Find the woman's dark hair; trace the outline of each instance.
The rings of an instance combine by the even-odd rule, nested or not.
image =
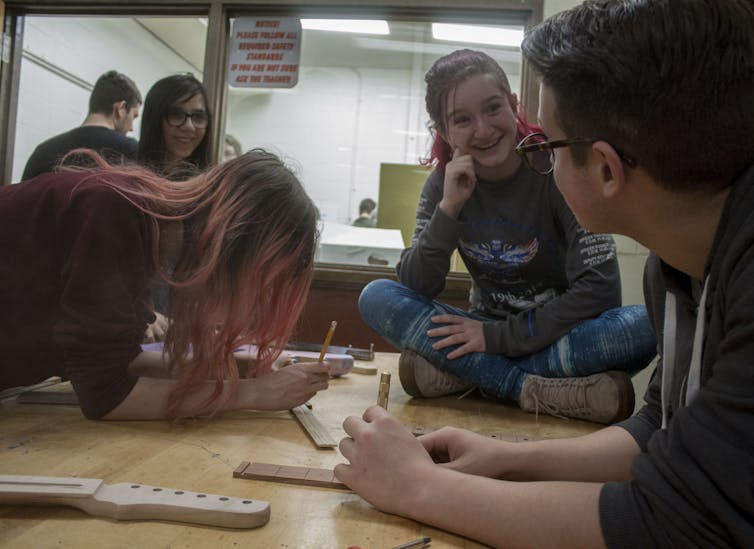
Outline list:
[[[184,161],[186,165],[182,171],[192,171],[201,172],[209,166],[212,148],[212,140],[211,135],[212,119],[207,95],[202,83],[189,73],[183,73],[166,77],[156,82],[147,93],[142,109],[140,138],[137,156],[137,160],[157,173],[164,175],[171,175],[165,173],[166,150],[162,127],[163,120],[169,109],[178,103],[185,101],[200,93],[204,99],[208,120],[207,129],[201,142],[188,158]]]

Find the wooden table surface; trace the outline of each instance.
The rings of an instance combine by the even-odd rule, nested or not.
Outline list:
[[[162,422],[102,422],[86,420],[76,406],[27,404],[5,399],[0,405],[0,474],[86,477],[102,479],[108,484],[128,482],[267,501],[272,505],[270,523],[257,529],[239,530],[157,521],[120,521],[92,517],[72,507],[0,505],[0,546],[17,548],[74,547],[78,549],[134,547],[281,548],[386,549],[426,535],[432,538],[431,548],[482,547],[475,542],[413,521],[379,512],[353,492],[233,478],[233,470],[243,461],[329,468],[344,460],[337,449],[317,449],[291,412],[234,412],[210,421],[192,421],[177,426]],[[406,424],[434,427],[453,425],[481,432],[536,438],[575,436],[593,431],[600,426],[585,422],[534,415],[474,396],[419,400],[408,397],[399,385],[397,353],[376,353],[375,366],[393,374],[388,409]],[[376,400],[380,375],[349,374],[332,380],[329,389],[312,399],[313,412],[339,441],[344,435],[340,424],[347,415],[359,415]]]

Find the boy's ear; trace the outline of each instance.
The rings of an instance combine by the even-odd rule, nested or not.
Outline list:
[[[590,169],[594,178],[599,184],[602,190],[602,193],[605,198],[612,198],[621,193],[624,188],[626,175],[623,162],[620,156],[610,144],[604,141],[597,141],[592,144],[590,154],[592,156]]]
[[[127,102],[124,100],[123,100],[113,103],[113,108],[112,112],[113,116],[117,118],[121,118],[125,116],[128,110],[127,107]]]

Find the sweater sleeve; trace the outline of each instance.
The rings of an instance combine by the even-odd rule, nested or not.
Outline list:
[[[105,185],[94,181],[73,191],[68,207],[63,210],[58,221],[61,256],[61,316],[53,328],[53,339],[63,352],[65,371],[77,393],[82,411],[88,418],[97,419],[108,413],[122,401],[135,385],[137,379],[128,373],[128,365],[140,351],[140,345],[146,325],[154,317],[148,306],[148,282],[151,270],[149,233],[143,214],[124,198]]]
[[[732,277],[713,288],[702,364],[703,378],[698,397],[688,405],[677,409],[670,419],[666,429],[659,429],[661,411],[658,403],[660,378],[658,369],[647,393],[647,404],[638,415],[623,424],[642,446],[648,426],[654,424],[655,429],[632,466],[631,482],[605,484],[601,492],[599,505],[601,526],[607,546],[611,548],[651,547],[750,547],[754,539],[754,498],[751,481],[754,468],[754,425],[751,420],[754,410],[754,367],[754,323],[751,312],[754,308],[754,288],[750,282],[754,276],[754,248],[732,262]],[[660,302],[648,294],[648,308],[651,312]],[[653,321],[656,325],[663,320],[655,309]]]
[[[450,259],[456,247],[461,231],[461,224],[438,209],[437,205],[442,198],[443,186],[442,174],[434,170],[429,176],[422,190],[416,212],[416,224],[410,247],[404,250],[396,267],[398,279],[402,284],[427,297],[433,298],[443,291],[447,274],[450,268]]]
[[[657,340],[657,351],[658,357],[657,364],[644,395],[645,405],[633,416],[618,424],[632,435],[643,452],[647,450],[649,439],[661,426],[662,413],[661,404],[662,350],[665,295],[666,288],[661,275],[660,259],[655,255],[650,254],[645,265],[643,281],[644,295],[648,316]]]
[[[534,308],[509,315],[503,319],[485,323],[484,328],[487,352],[514,357],[527,355],[545,348],[566,334],[578,323],[598,316],[607,310],[621,306],[621,293],[620,276],[614,239],[610,235],[590,233],[581,227],[553,184],[554,194],[551,198],[556,224],[562,229],[566,245],[565,268],[568,284],[565,291]]]

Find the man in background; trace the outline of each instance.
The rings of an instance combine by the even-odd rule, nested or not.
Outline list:
[[[133,81],[128,77],[116,71],[109,71],[100,76],[95,84],[90,97],[88,114],[81,126],[53,137],[38,145],[28,160],[21,180],[29,179],[43,173],[53,171],[64,155],[73,150],[79,148],[93,149],[102,155],[109,163],[119,163],[135,158],[138,144],[136,140],[126,136],[133,128],[133,122],[138,117],[142,99],[140,92]]]
[[[375,210],[377,205],[375,201],[369,198],[364,198],[359,205],[359,216],[352,222],[352,226],[365,227],[376,227]]]

